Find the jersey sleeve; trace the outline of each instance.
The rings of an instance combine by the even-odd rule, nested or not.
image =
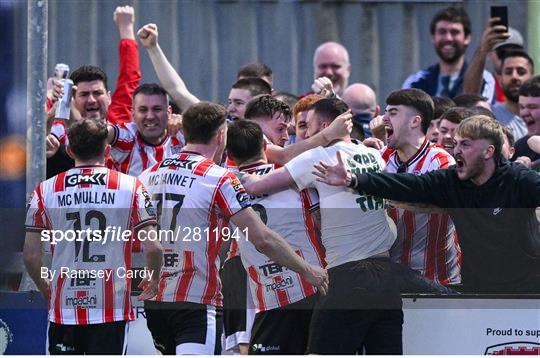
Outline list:
[[[122,163],[129,155],[134,148],[136,139],[134,135],[123,125],[116,125],[112,127],[114,128],[115,134],[113,141],[111,144],[111,156],[116,163]]]
[[[56,137],[59,141],[62,144],[66,145],[67,134],[66,129],[63,123],[59,121],[54,121],[52,124],[50,133]]]
[[[41,193],[41,185],[38,185],[32,194],[27,206],[25,226],[27,231],[33,232],[39,232],[45,229],[50,229],[50,222],[47,216]]]
[[[138,47],[137,42],[131,39],[121,39],[119,46],[119,75],[114,93],[112,97],[107,116],[109,123],[117,125],[118,124],[126,123],[131,121],[133,93],[138,86],[141,76]]]
[[[448,153],[442,150],[438,152],[432,157],[427,171],[431,171],[439,169],[447,169],[450,165],[455,165],[455,161],[453,157]]]
[[[314,164],[318,163],[319,160],[324,158],[321,154],[322,147],[318,147],[305,152],[299,155],[291,160],[285,164],[285,168],[287,169],[297,186],[299,190],[314,187],[314,183],[316,182],[316,177],[312,173]]]
[[[215,204],[227,219],[243,209],[251,206],[250,198],[240,181],[232,172],[228,172],[224,177],[220,184],[215,197]]]
[[[132,211],[131,222],[134,231],[138,230],[143,227],[149,225],[157,225],[156,212],[153,206],[152,206],[150,197],[146,189],[142,183],[137,179],[136,180],[135,190],[134,194]]]

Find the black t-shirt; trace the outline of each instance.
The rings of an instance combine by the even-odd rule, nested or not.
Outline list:
[[[516,141],[516,142],[514,146],[515,148],[515,153],[512,159],[512,160],[516,160],[518,157],[525,156],[529,157],[533,162],[536,160],[540,159],[540,154],[535,152],[528,146],[527,141],[530,137],[528,135]]]
[[[46,166],[46,178],[48,179],[58,174],[68,170],[74,167],[75,163],[73,159],[68,156],[65,146],[61,144],[59,149],[55,155],[47,159]]]

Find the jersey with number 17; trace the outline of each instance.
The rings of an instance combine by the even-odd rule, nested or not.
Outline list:
[[[40,239],[55,237],[57,243],[52,245],[53,253],[51,272],[49,312],[49,321],[59,324],[95,324],[134,319],[131,303],[131,254],[133,242],[137,237],[137,230],[157,222],[149,198],[144,187],[138,179],[100,166],[86,166],[73,168],[39,184],[36,188],[28,205],[26,220],[26,231],[41,232]]]
[[[176,156],[168,158],[144,171],[139,177],[146,186],[158,210],[159,234],[164,250],[164,265],[156,301],[169,302],[190,302],[218,306],[222,306],[221,282],[219,276],[219,251],[223,241],[233,239],[228,226],[228,219],[242,209],[251,206],[249,197],[238,179],[234,174],[198,153],[187,151],[183,151]]]

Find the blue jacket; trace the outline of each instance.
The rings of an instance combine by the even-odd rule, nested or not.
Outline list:
[[[406,79],[401,88],[417,88],[422,90],[432,96],[436,96],[440,69],[439,64],[438,63],[412,74]],[[483,73],[482,96],[486,97],[491,104],[493,102],[495,91],[495,80],[491,73],[484,71]],[[450,99],[462,93],[463,89],[463,78],[467,68],[467,63],[465,62],[456,81],[454,86],[450,92]]]

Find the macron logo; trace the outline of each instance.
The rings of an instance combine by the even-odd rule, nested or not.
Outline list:
[[[502,208],[495,208],[493,211],[493,215],[495,216],[501,212],[502,210]]]

